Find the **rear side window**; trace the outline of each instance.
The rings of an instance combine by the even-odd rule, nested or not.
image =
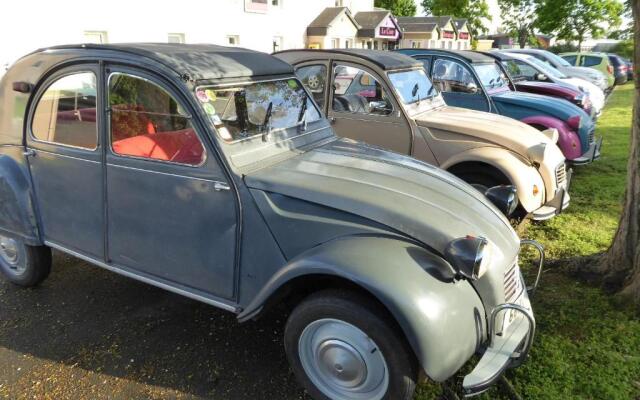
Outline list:
[[[471,87],[478,88],[478,84],[471,72],[463,65],[453,60],[441,59],[437,59],[435,62],[433,67],[432,80],[435,86],[442,92],[451,92],[472,93]]]
[[[327,68],[323,65],[310,65],[299,68],[296,72],[296,74],[305,87],[311,92],[314,99],[321,109],[324,109],[326,86],[326,82]]]
[[[576,61],[577,57],[576,55],[565,55],[567,56],[562,56],[568,63],[572,65],[576,65]]]
[[[171,95],[161,87],[145,79],[115,72],[109,80],[110,132],[112,149],[115,154],[191,165],[199,165],[204,161],[205,155],[204,148],[191,123],[190,118]]]
[[[597,66],[597,65],[601,64],[602,60],[602,58],[601,57],[591,56],[582,56],[581,61],[581,65],[585,67]]]
[[[32,133],[37,140],[64,145],[94,150],[97,146],[96,100],[97,94],[96,75],[90,72],[83,72],[62,77],[51,84],[38,101],[32,121]]]

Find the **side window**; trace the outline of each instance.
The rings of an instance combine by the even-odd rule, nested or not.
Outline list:
[[[533,80],[538,72],[537,71],[537,70],[532,67],[528,64],[524,62],[519,60],[514,60],[517,65],[520,72],[521,76],[526,78],[530,80]]]
[[[110,132],[112,149],[115,154],[193,165],[198,165],[202,163],[205,157],[205,152],[201,142],[192,126],[189,118],[174,98],[162,88],[148,80],[116,72],[109,77]]]
[[[602,60],[602,58],[593,56],[583,56],[581,59],[581,65],[585,67],[597,66],[597,65],[601,64]]]
[[[437,59],[434,64],[432,78],[434,85],[442,92],[448,92],[469,93],[474,94],[478,92],[478,84],[469,70],[463,65],[453,60],[441,59]]]
[[[576,65],[576,61],[577,57],[576,55],[567,55],[561,57],[566,60],[569,64],[574,65]]]
[[[296,74],[303,84],[311,92],[316,103],[324,110],[324,105],[326,89],[326,80],[327,68],[323,65],[311,65],[302,67],[296,70]]]
[[[378,80],[364,70],[352,66],[337,65],[334,70],[332,107],[333,111],[354,113],[359,114],[388,115],[392,112],[392,105],[386,92]]]
[[[32,129],[33,135],[37,140],[94,150],[97,146],[98,135],[97,133],[96,112],[97,87],[95,73],[83,72],[62,77],[50,85],[39,100],[34,113],[32,123]]]

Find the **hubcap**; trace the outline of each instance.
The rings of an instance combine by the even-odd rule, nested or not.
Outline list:
[[[0,257],[9,267],[13,271],[18,274],[24,272],[25,268],[21,263],[20,256],[20,247],[17,241],[13,239],[0,235]]]
[[[299,340],[299,354],[302,365],[308,377],[321,392],[332,399],[338,400],[357,399],[377,400],[384,396],[388,387],[388,369],[383,355],[371,338],[358,328],[343,321],[332,319],[323,319],[314,322],[305,328]]]

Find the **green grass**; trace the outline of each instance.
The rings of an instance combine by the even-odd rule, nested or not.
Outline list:
[[[566,263],[602,253],[608,248],[618,223],[624,191],[633,98],[633,85],[629,84],[617,89],[610,98],[604,113],[598,123],[597,134],[604,137],[603,152],[600,160],[590,165],[575,168],[571,190],[571,207],[567,212],[549,221],[526,225],[523,236],[537,240],[544,244],[551,266],[545,272],[533,302],[538,324],[538,332],[528,361],[521,367],[507,372],[507,376],[521,396],[526,399],[640,399],[640,322],[633,310],[622,306],[599,288],[582,283],[567,273],[563,267]],[[424,384],[419,388],[416,400],[432,399],[441,392],[435,384]],[[492,389],[480,399],[501,399],[506,397],[496,389]]]

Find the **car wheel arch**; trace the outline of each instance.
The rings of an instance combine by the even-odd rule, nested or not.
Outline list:
[[[400,328],[424,371],[432,380],[441,381],[447,379],[467,361],[479,347],[485,335],[486,318],[480,298],[469,282],[462,280],[457,280],[446,283],[433,278],[428,271],[415,264],[413,252],[427,253],[432,257],[439,257],[418,244],[398,237],[356,236],[337,239],[309,250],[308,255],[296,258],[281,269],[250,302],[238,316],[238,321],[242,322],[261,316],[287,295],[287,290],[299,284],[303,286],[315,285],[314,278],[322,278],[324,285],[318,285],[317,289],[326,289],[328,284],[337,285],[363,293],[381,304]],[[394,248],[399,251],[381,256],[376,255],[371,265],[364,264],[354,267],[350,261],[364,252],[372,253],[371,248]],[[452,320],[443,312],[425,312],[424,304],[439,304],[435,309],[445,310],[458,309],[459,319]],[[460,329],[475,333],[453,344],[448,338]],[[342,242],[339,250],[321,260],[324,246]],[[404,259],[405,263],[399,260],[394,267],[384,263],[392,259]],[[370,271],[370,276],[358,275],[358,271]],[[437,362],[444,358],[449,359],[449,363]],[[335,261],[333,266],[326,265],[326,261]],[[344,249],[351,249],[351,254],[344,254]],[[388,267],[393,269],[394,273],[388,274]],[[405,290],[397,290],[403,284]],[[291,282],[289,287],[284,286],[287,282]],[[398,268],[399,264],[408,268]],[[305,298],[303,290],[301,299]],[[314,286],[312,292],[317,293]]]

